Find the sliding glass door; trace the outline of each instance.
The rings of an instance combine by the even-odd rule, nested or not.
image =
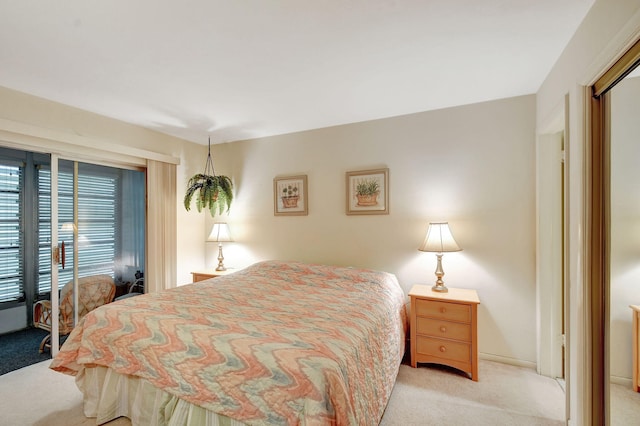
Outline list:
[[[144,292],[146,208],[146,174],[144,169],[120,168],[75,161],[44,153],[36,153],[0,147],[0,310],[3,320],[0,324],[0,333],[7,334],[39,326],[38,314],[47,309],[52,338],[48,343],[52,355],[58,351],[59,322],[50,320],[60,318],[59,307],[64,295],[86,276],[107,275],[116,285],[116,297],[127,295],[135,281],[135,293]],[[83,296],[81,290],[71,292],[72,326],[79,320],[76,307],[83,306],[79,301]],[[34,330],[35,341],[30,350],[37,354],[42,339],[48,330],[39,335]]]
[[[79,321],[80,307],[83,313],[93,305],[102,303],[95,294],[99,282],[94,279],[101,274],[112,278],[117,289],[115,297],[125,296],[144,273],[145,251],[145,177],[144,172],[65,160],[58,160],[56,209],[51,208],[51,220],[44,216],[39,219],[40,234],[44,237],[40,249],[41,264],[46,265],[45,258],[53,259],[48,268],[42,266],[39,271],[39,293],[52,289],[52,295],[59,294],[60,299],[58,304],[62,310],[62,318],[68,318],[69,302],[73,313],[73,325]],[[53,166],[50,171],[44,170],[40,173],[40,202],[45,212],[48,204],[54,207],[50,190],[54,191]],[[48,235],[56,244],[46,245]],[[57,229],[57,238],[52,234],[51,229]],[[52,344],[52,353],[56,354],[57,350]],[[53,288],[52,283],[57,283],[57,291]],[[139,284],[135,290],[139,292],[141,288]]]

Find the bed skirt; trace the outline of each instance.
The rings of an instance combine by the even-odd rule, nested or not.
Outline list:
[[[96,419],[96,424],[100,425],[123,416],[129,418],[134,426],[142,425],[177,426],[245,426],[245,423],[215,413],[180,399],[162,390],[155,387],[146,380],[135,376],[124,375],[102,366],[98,366],[83,369],[76,377],[76,384],[83,393],[84,416]]]

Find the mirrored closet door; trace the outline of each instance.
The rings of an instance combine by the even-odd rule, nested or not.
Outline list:
[[[634,365],[633,355],[638,352],[637,342],[634,348],[634,334],[639,332],[633,328],[632,318],[640,308],[640,124],[638,113],[640,109],[640,73],[632,72],[619,82],[606,94],[609,98],[610,202],[609,325],[610,425],[634,424],[640,424],[640,394],[636,392],[632,382]]]
[[[633,387],[634,369],[638,367],[633,355],[638,353],[638,330],[632,326],[633,306],[640,304],[640,252],[637,248],[640,240],[640,183],[637,162],[640,155],[640,127],[637,115],[640,91],[637,69],[640,62],[640,42],[637,42],[593,84],[590,102],[590,128],[586,154],[587,222],[585,263],[587,267],[588,328],[590,332],[587,341],[589,358],[587,364],[589,376],[587,381],[589,402],[586,407],[590,412],[590,424],[614,425],[623,424],[640,424],[640,396]]]

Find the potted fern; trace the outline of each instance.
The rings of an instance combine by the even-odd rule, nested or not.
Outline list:
[[[196,207],[199,213],[204,209],[208,209],[213,218],[216,213],[221,214],[226,210],[228,213],[233,197],[233,187],[231,179],[227,176],[220,175],[216,175],[213,166],[210,150],[210,138],[209,141],[209,149],[204,172],[194,175],[189,179],[184,199],[185,210],[190,211],[193,196],[196,195]]]

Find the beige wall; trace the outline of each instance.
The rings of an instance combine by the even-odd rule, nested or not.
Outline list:
[[[406,292],[416,283],[433,284],[436,255],[416,250],[424,237],[429,221],[449,220],[454,235],[464,251],[444,254],[445,281],[449,286],[477,289],[482,303],[479,316],[479,350],[487,356],[528,365],[535,362],[535,198],[534,160],[535,96],[525,96],[485,103],[273,137],[213,146],[219,172],[233,176],[236,188],[236,199],[227,218],[236,242],[225,244],[225,265],[241,267],[257,260],[277,258],[374,268],[395,273]],[[346,216],[345,211],[345,172],[386,167],[390,169],[390,215]],[[273,178],[277,176],[307,174],[309,190],[309,216],[273,216]],[[206,266],[215,266],[216,246],[209,244]]]

